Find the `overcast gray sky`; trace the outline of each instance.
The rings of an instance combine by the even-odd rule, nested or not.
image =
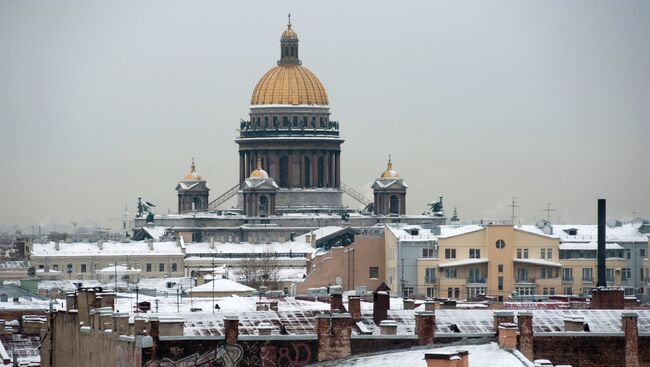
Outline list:
[[[238,154],[234,138],[241,118],[247,119],[250,96],[256,82],[279,58],[279,39],[289,11],[301,42],[301,59],[323,82],[329,94],[333,119],[340,121],[343,139],[342,181],[364,192],[384,169],[389,152],[398,172],[408,181],[407,211],[420,214],[429,200],[443,195],[448,213],[456,206],[462,219],[509,218],[511,196],[519,198],[518,216],[526,223],[543,217],[547,201],[558,210],[551,214],[556,222],[596,222],[596,198],[607,197],[609,217],[630,218],[633,211],[650,218],[650,2],[646,1],[318,1],[136,1],[0,1],[0,183],[0,223],[6,225],[93,220],[114,227],[126,201],[132,214],[138,195],[157,204],[160,211],[176,210],[175,184],[185,174],[194,155],[199,172],[208,180],[214,198],[238,180]]]

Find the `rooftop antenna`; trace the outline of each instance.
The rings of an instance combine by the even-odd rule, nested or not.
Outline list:
[[[517,204],[516,198],[517,197],[513,196],[511,204],[512,213],[511,216],[512,223],[514,226],[515,222],[515,217],[516,219],[515,212],[515,208],[520,206],[518,205]]]
[[[542,209],[542,211],[546,211],[547,213],[547,221],[550,222],[550,214],[552,211],[556,211],[556,209],[551,208],[551,203],[549,202],[547,203],[547,207],[546,209]]]

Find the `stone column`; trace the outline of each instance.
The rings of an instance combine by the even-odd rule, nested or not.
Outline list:
[[[636,312],[624,312],[622,315],[622,325],[625,335],[625,367],[639,367],[638,344],[638,323],[637,325],[638,315]]]
[[[312,152],[312,163],[311,161],[312,166],[311,175],[312,173],[312,178],[311,187],[314,188],[318,187],[317,177],[317,160],[318,158],[316,152]]]
[[[340,186],[340,152],[336,152],[335,160],[335,164],[336,168],[335,167],[336,187],[339,188]]]
[[[236,345],[238,337],[238,326],[239,322],[238,320],[238,316],[234,315],[226,315],[224,318],[224,328],[225,340],[227,345]]]
[[[325,151],[323,155],[323,187],[327,188],[331,186],[329,182],[329,152]]]
[[[532,361],[534,360],[534,354],[533,325],[532,321],[533,317],[532,312],[524,311],[522,312],[518,312],[517,319],[518,326],[519,330],[518,345],[518,350],[528,359]]]
[[[416,317],[416,333],[418,337],[418,345],[424,345],[431,344],[434,342],[435,332],[435,312],[425,311],[423,312],[416,312],[415,319]]]
[[[240,168],[239,166],[240,174],[240,179],[239,181],[240,185],[243,183],[246,178],[245,175],[245,157],[244,152],[241,152],[239,153],[240,157]]]
[[[304,152],[302,151],[300,151],[300,179],[298,187],[303,188],[305,187],[305,172],[304,165],[305,167]]]

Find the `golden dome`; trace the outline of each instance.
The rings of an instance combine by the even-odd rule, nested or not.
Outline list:
[[[192,158],[192,162],[190,170],[184,177],[184,181],[185,180],[195,181],[202,180],[202,177],[196,173],[194,158]]]
[[[266,171],[262,169],[261,160],[262,159],[258,159],[257,164],[257,168],[253,171],[251,172],[250,177],[251,178],[267,178],[269,177],[267,172]]]
[[[295,31],[291,28],[291,24],[288,24],[287,28],[282,34],[282,38],[297,38],[297,35]]]
[[[393,169],[391,159],[389,155],[389,160],[388,162],[386,171],[385,171],[381,174],[381,178],[399,178],[399,176],[397,172]]]
[[[328,105],[328,97],[325,89],[322,84],[314,74],[309,70],[301,65],[289,64],[283,64],[275,67],[268,71],[260,80],[257,84],[253,92],[251,99],[251,105],[266,105],[270,104],[289,105]]]

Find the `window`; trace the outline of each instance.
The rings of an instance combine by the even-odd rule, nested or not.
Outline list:
[[[159,272],[164,272],[165,270],[165,264],[163,263],[159,263]]]
[[[516,251],[516,255],[517,259],[521,259],[522,257],[522,249],[518,248]]]
[[[436,296],[435,287],[427,287],[426,290],[426,297],[431,298],[437,297]]]
[[[81,264],[80,267],[80,271],[81,273],[85,273],[87,272],[87,268],[86,264]]]
[[[499,273],[503,273],[504,267],[502,264],[499,264],[498,267],[498,271]]]
[[[606,268],[606,281],[609,282],[614,282],[614,269],[610,268]]]
[[[547,259],[549,259],[549,260],[553,258],[553,253],[552,248],[548,248],[546,252],[547,252]]]
[[[593,269],[591,268],[583,268],[582,271],[582,280],[584,281],[591,282],[593,279]]]
[[[374,279],[380,278],[379,277],[379,268],[377,267],[369,267],[369,278]]]
[[[503,290],[503,276],[499,276],[498,279],[498,290],[501,291]]]
[[[445,277],[450,278],[456,278],[457,276],[457,269],[452,267],[448,268],[445,268]]]
[[[172,263],[171,266],[171,271],[173,272],[177,272],[177,263]]]
[[[546,287],[544,287],[543,290],[543,295],[548,295],[549,293],[549,289]]]
[[[621,278],[622,280],[626,280],[630,278],[631,278],[631,269],[629,268],[624,268],[622,269]]]
[[[631,249],[626,249],[626,257],[627,259],[631,259]]]
[[[448,259],[455,259],[456,257],[456,249],[451,249],[447,248],[446,250],[445,248],[445,258]]]
[[[641,257],[645,257],[646,255],[646,250],[642,248],[640,249],[639,250],[639,254]]]
[[[528,280],[528,269],[526,268],[521,268],[517,269],[517,281],[520,282],[527,282]]]
[[[501,240],[497,240],[495,245],[497,249],[503,249],[505,246],[505,241],[500,239]]]
[[[423,248],[422,251],[422,257],[425,258],[431,258],[435,257],[435,253],[433,248]]]
[[[425,271],[425,283],[435,283],[436,279],[436,268],[426,268]]]
[[[480,249],[469,249],[469,258],[472,259],[479,259],[480,257]]]
[[[479,268],[470,268],[469,271],[469,278],[468,282],[471,283],[481,283],[482,281],[481,277],[480,270]]]
[[[151,272],[152,270],[152,265],[151,263],[147,263],[146,266],[146,272]]]
[[[528,259],[528,249],[526,248],[524,249],[523,250],[523,257],[524,259]]]
[[[413,293],[413,287],[404,287],[403,290],[403,296],[404,298],[411,297]]]
[[[552,272],[551,274],[552,269],[543,267],[541,269],[541,277],[542,279],[551,278]]]
[[[541,259],[545,259],[546,257],[546,249],[541,249],[540,253],[540,257]]]
[[[59,269],[59,268],[58,264],[54,264],[53,266],[52,264],[52,270],[54,271],[58,271]]]
[[[572,288],[570,287],[564,287],[564,295],[572,295]]]
[[[549,290],[549,294],[551,295],[555,295],[555,288],[553,287],[552,286]]]
[[[572,272],[572,268],[563,268],[562,271],[562,281],[572,281],[573,279]]]

